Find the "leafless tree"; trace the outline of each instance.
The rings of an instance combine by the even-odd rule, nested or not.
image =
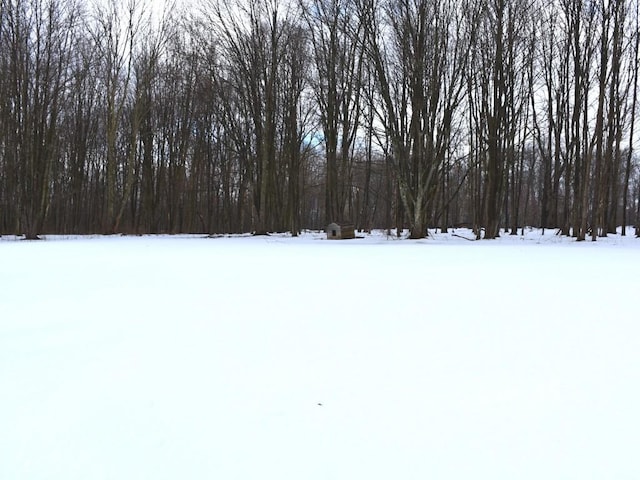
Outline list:
[[[345,219],[347,204],[352,183],[355,139],[361,122],[363,95],[363,51],[361,39],[363,32],[362,23],[356,14],[356,3],[352,0],[301,0],[302,10],[311,42],[315,73],[313,84],[316,99],[319,109],[326,163],[325,210],[327,222]]]
[[[388,160],[397,180],[400,197],[408,220],[412,239],[426,236],[427,223],[435,204],[438,183],[449,149],[456,115],[462,101],[464,90],[463,74],[468,65],[468,51],[474,39],[474,21],[469,21],[467,10],[458,8],[457,2],[429,2],[425,0],[405,0],[398,2],[379,2],[362,0],[360,7],[366,38],[366,50],[375,72],[381,101],[378,112],[378,119],[383,124],[389,144]]]
[[[16,203],[16,230],[23,231],[27,239],[36,239],[43,229],[51,202],[51,187],[53,171],[57,169],[60,158],[60,144],[59,140],[61,115],[67,96],[72,54],[77,41],[79,10],[75,3],[52,0],[6,1],[2,2],[2,46],[4,74],[3,124],[5,136],[3,148],[4,163],[7,170],[11,200]]]

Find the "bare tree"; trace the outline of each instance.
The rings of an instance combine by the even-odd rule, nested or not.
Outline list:
[[[372,1],[361,2],[360,9],[367,40],[367,53],[376,74],[381,102],[378,113],[379,121],[383,124],[389,143],[389,162],[397,180],[402,204],[407,215],[412,239],[426,236],[427,223],[436,201],[437,186],[450,145],[454,118],[462,102],[464,87],[463,74],[468,65],[468,51],[474,37],[474,22],[467,17],[467,10],[460,10],[455,2],[440,2],[436,4],[423,0],[404,0],[399,2],[376,3]]]
[[[344,220],[353,174],[353,151],[355,138],[360,127],[363,95],[363,51],[361,39],[363,29],[355,10],[357,6],[353,0],[301,0],[303,13],[310,36],[315,67],[315,77],[313,85],[320,114],[326,158],[326,197],[325,204],[326,222]]]
[[[628,220],[628,200],[630,188],[632,165],[632,160],[635,149],[634,148],[635,132],[637,105],[639,72],[640,40],[640,2],[635,3],[636,8],[631,21],[634,26],[631,30],[633,32],[629,37],[629,48],[627,68],[627,73],[630,83],[630,87],[628,91],[631,97],[630,102],[630,117],[629,140],[626,157],[624,178],[623,183],[622,218],[622,236],[626,235],[626,231]],[[636,231],[636,235],[640,236],[640,232]]]
[[[134,168],[136,132],[131,131],[127,140],[123,125],[128,104],[136,102],[132,98],[135,94],[135,64],[139,46],[148,32],[149,20],[149,13],[146,6],[138,0],[128,0],[124,4],[116,0],[109,0],[97,7],[95,22],[92,25],[92,34],[102,62],[101,69],[103,75],[99,80],[104,89],[105,187],[105,205],[103,215],[103,233],[113,233],[118,230],[123,209],[131,190],[132,174]],[[139,128],[139,120],[135,118],[131,125],[132,129]]]
[[[475,128],[478,145],[482,145],[481,159],[485,178],[482,195],[484,234],[485,240],[498,237],[502,221],[507,222],[509,183],[510,179],[514,187],[512,194],[514,202],[512,206],[516,208],[519,189],[515,188],[519,182],[518,168],[521,168],[527,134],[527,123],[533,77],[531,62],[533,58],[532,40],[534,36],[531,19],[532,5],[527,1],[489,0],[481,6],[480,26],[482,42],[476,43],[473,51],[475,68],[471,89],[471,102],[476,104]]]
[[[252,178],[253,217],[253,230],[257,235],[284,228],[287,223],[287,209],[285,200],[288,196],[278,179],[289,178],[287,187],[295,190],[298,181],[301,141],[298,111],[305,80],[301,67],[306,56],[295,53],[303,51],[306,40],[297,22],[299,15],[291,4],[280,4],[275,0],[255,0],[246,5],[236,4],[232,6],[219,3],[210,6],[213,12],[212,22],[218,29],[229,87],[233,90],[235,100],[241,103],[240,110],[246,114],[250,127],[249,174]]]
[[[71,57],[77,37],[79,17],[77,5],[71,2],[64,3],[56,0],[32,0],[28,1],[4,2],[2,11],[4,50],[8,56],[5,60],[6,71],[4,112],[5,134],[4,154],[17,181],[13,186],[13,200],[17,202],[18,229],[23,231],[27,239],[37,239],[43,228],[51,201],[51,185],[52,173],[60,159],[59,131],[61,111],[65,102],[69,77]]]

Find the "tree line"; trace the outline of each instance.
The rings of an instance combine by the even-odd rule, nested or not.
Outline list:
[[[166,5],[162,11],[143,0],[107,0],[91,5],[79,0],[0,0],[0,233],[24,234],[29,239],[44,233],[260,233],[322,228],[330,221],[349,221],[359,229],[408,228],[412,238],[424,238],[428,228],[472,227],[478,238],[495,238],[503,230],[515,235],[524,226],[552,228],[581,240],[614,232],[617,226],[640,225],[640,174],[635,150],[640,38],[639,0],[209,0],[188,6]]]

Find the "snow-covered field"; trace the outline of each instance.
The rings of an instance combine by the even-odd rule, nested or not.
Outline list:
[[[214,238],[193,237],[50,237],[38,243],[0,237],[0,480],[192,480],[636,480],[640,479],[640,243],[632,236],[580,243],[531,230],[527,235],[473,243],[447,234],[420,241],[396,240],[379,234],[344,242],[325,241],[321,235]]]

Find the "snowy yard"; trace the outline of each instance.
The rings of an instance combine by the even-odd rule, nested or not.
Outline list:
[[[618,237],[581,243],[532,231],[525,237],[508,237],[492,242],[471,242],[447,235],[420,241],[397,240],[378,234],[359,240],[330,242],[319,235],[217,238],[195,236],[50,238],[34,244],[0,237],[0,480],[198,480],[638,480],[640,469],[640,239]]]

